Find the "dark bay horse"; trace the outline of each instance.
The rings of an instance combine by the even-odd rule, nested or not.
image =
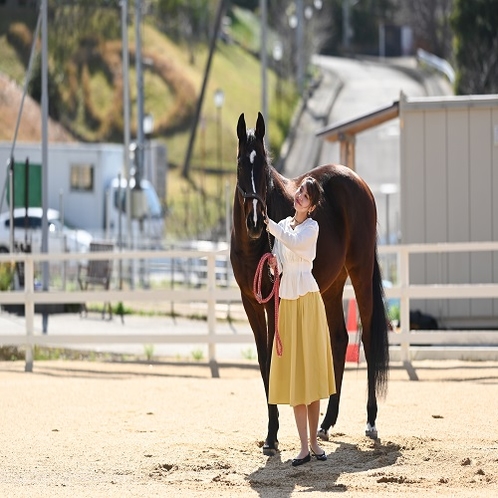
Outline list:
[[[275,327],[274,302],[273,298],[265,304],[259,304],[253,293],[254,276],[261,257],[270,250],[270,241],[263,218],[265,208],[271,219],[278,221],[294,213],[293,195],[304,176],[310,175],[320,182],[325,194],[322,204],[316,211],[315,218],[320,228],[313,273],[319,285],[326,309],[333,354],[337,393],[330,396],[326,414],[319,428],[319,438],[328,439],[328,430],[337,420],[348,338],[342,302],[343,290],[348,275],[354,288],[362,326],[362,338],[367,364],[368,387],[366,435],[376,439],[377,395],[384,393],[387,383],[389,358],[388,345],[388,330],[381,275],[377,257],[376,207],[373,195],[364,181],[353,171],[345,166],[329,165],[318,166],[304,175],[291,179],[283,177],[270,164],[264,143],[265,121],[259,112],[255,129],[247,130],[243,113],[239,118],[237,128],[238,143],[237,160],[237,184],[234,197],[230,257],[236,281],[240,288],[243,305],[254,334],[261,374],[268,400],[269,374]],[[268,405],[268,430],[263,449],[264,454],[273,455],[278,448],[278,409],[276,405]],[[263,298],[271,293],[272,285],[268,272],[264,272],[261,290]]]

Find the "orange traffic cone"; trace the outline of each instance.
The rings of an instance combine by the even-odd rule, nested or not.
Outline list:
[[[359,363],[359,338],[358,329],[357,306],[355,299],[350,299],[348,303],[347,318],[347,330],[349,334],[349,342],[347,347],[346,356],[346,362],[350,362]]]

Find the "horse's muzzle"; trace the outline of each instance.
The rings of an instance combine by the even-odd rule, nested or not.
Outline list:
[[[260,238],[262,234],[266,227],[266,226],[261,215],[258,215],[256,225],[254,224],[253,213],[246,217],[246,225],[248,236],[252,239],[256,239]]]

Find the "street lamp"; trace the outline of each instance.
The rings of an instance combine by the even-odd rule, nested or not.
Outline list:
[[[151,138],[150,137],[154,130],[154,118],[152,114],[148,113],[144,115],[143,122],[143,129],[144,133],[147,138]]]
[[[281,76],[280,71],[281,73],[280,63],[282,59],[283,55],[283,49],[282,44],[280,40],[276,40],[274,45],[272,54],[275,65],[275,69],[277,77],[276,95],[277,107],[277,112],[278,120],[280,120],[281,114],[280,110],[281,102]]]
[[[288,20],[289,26],[291,29],[295,29],[296,28],[298,24],[298,20],[297,15],[293,13],[293,14],[290,15]]]
[[[154,180],[155,176],[152,171],[152,165],[150,141],[154,130],[154,116],[150,113],[146,113],[143,118],[143,130],[145,142],[144,145],[144,171],[144,176]]]
[[[310,5],[304,6],[305,0],[296,0],[291,3],[286,11],[288,23],[291,30],[295,30],[295,44],[294,63],[296,74],[296,80],[299,93],[303,93],[305,81],[305,65],[308,59],[308,51],[306,46],[304,23],[310,21],[313,16],[313,8],[318,11],[322,9],[323,4],[322,0],[313,0],[313,6]]]
[[[223,167],[222,162],[222,117],[221,113],[224,102],[224,93],[222,89],[218,88],[214,94],[214,103],[217,110],[217,141],[218,163],[218,179],[219,177],[218,186],[218,199],[222,199],[222,171]]]
[[[221,109],[223,105],[224,101],[224,93],[222,89],[219,88],[215,90],[214,97],[214,102],[217,109]]]

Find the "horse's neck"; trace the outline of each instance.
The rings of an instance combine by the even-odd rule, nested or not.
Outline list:
[[[293,199],[288,187],[289,180],[280,174],[274,169],[272,167],[272,178],[273,176],[272,188],[267,193],[267,200],[268,214],[270,218],[277,222],[293,213]]]

